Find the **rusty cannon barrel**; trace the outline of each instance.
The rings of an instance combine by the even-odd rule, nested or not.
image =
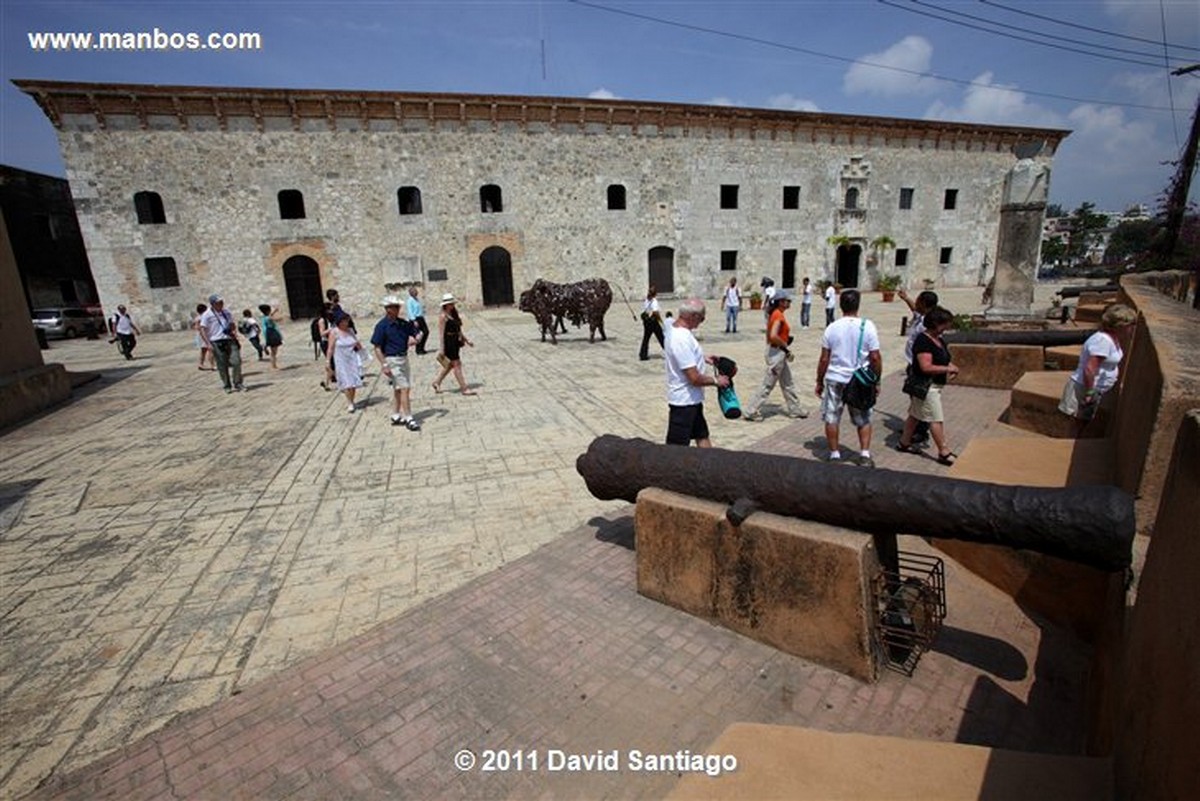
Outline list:
[[[633,502],[642,488],[655,487],[729,504],[745,499],[755,502],[762,510],[877,534],[903,533],[1031,550],[1112,572],[1130,566],[1135,528],[1133,497],[1111,485],[1051,488],[1000,485],[876,469],[861,469],[781,456],[719,449],[685,448],[607,435],[596,438],[575,464],[593,496],[604,500],[621,499]]]
[[[944,336],[945,341],[951,346],[959,344],[1016,345],[1049,346],[1061,346],[1080,345],[1089,337],[1096,332],[1096,328],[1081,328],[1077,329],[1054,329],[1048,330],[1038,329],[1022,330],[1000,329],[983,329],[959,331],[947,331]]]

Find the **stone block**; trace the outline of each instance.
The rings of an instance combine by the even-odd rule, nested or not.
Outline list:
[[[1019,752],[958,743],[937,742],[756,723],[735,723],[726,728],[704,753],[712,755],[731,755],[737,759],[737,770],[711,777],[703,773],[686,774],[666,797],[675,801],[721,798],[727,801],[781,799],[792,801],[828,801],[832,799],[939,799],[954,800],[1054,798],[1063,801],[1107,801],[1113,797],[1111,762],[1106,759]]]
[[[1004,389],[1009,389],[1027,372],[1043,370],[1044,364],[1043,348],[1039,346],[978,344],[956,344],[951,347],[952,361],[961,369],[954,383],[960,385]]]
[[[1069,561],[1028,551],[952,540],[932,540],[935,547],[1027,608],[1071,629],[1087,641],[1095,641],[1102,628],[1107,608],[1105,601],[1110,575]],[[1112,483],[1112,442],[1105,439],[1072,440],[1040,437],[973,438],[949,472],[954,478],[1006,485],[1058,487]]]
[[[1074,314],[1074,319],[1075,323],[1081,325],[1086,324],[1091,325],[1095,325],[1099,324],[1102,313],[1109,304],[1107,303],[1085,303],[1081,301],[1077,307]]]
[[[868,682],[878,678],[873,644],[870,581],[879,569],[872,536],[832,526],[761,512],[752,515],[736,528],[725,519],[726,505],[649,487],[638,494],[635,518],[637,550],[637,588],[642,595],[715,622],[761,642]]]
[[[1074,420],[1058,410],[1064,387],[1070,375],[1069,371],[1040,371],[1027,373],[1012,387],[1011,398],[1007,421],[1011,424],[1045,436],[1071,439],[1074,435]],[[1087,427],[1086,434],[1092,437],[1102,437],[1106,431],[1110,410],[1116,401],[1115,397],[1107,397],[1098,411],[1095,420]]]
[[[1074,371],[1077,367],[1081,348],[1077,345],[1069,346],[1045,346],[1045,364],[1047,369],[1062,371]]]
[[[0,376],[0,429],[15,424],[67,399],[71,393],[71,380],[62,364],[50,364],[18,371]]]

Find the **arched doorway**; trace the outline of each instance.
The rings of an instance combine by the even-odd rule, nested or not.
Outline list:
[[[648,266],[649,284],[655,287],[659,294],[670,294],[675,292],[674,279],[674,252],[672,248],[665,246],[659,246],[650,249],[648,253]]]
[[[504,247],[493,246],[482,251],[479,258],[483,300],[484,306],[512,305],[514,301],[511,255]]]
[[[319,315],[323,309],[323,298],[319,267],[316,261],[305,255],[295,255],[285,261],[282,268],[290,316],[292,320],[313,318]]]
[[[859,266],[863,247],[859,245],[840,245],[837,251],[836,282],[844,288],[857,288],[859,281]]]

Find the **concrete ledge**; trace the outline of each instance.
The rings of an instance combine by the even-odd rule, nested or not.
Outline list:
[[[1026,373],[1013,386],[1007,421],[1011,424],[1048,437],[1069,438],[1074,437],[1074,421],[1058,410],[1064,386],[1070,375],[1068,371],[1039,371]],[[1115,400],[1106,392],[1105,401],[1098,410],[1095,420],[1087,426],[1086,432],[1088,436],[1101,437],[1106,432],[1110,406]]]
[[[960,385],[1004,389],[1009,389],[1027,372],[1043,370],[1044,364],[1044,350],[1041,346],[1011,345],[958,344],[951,346],[952,360],[961,370],[954,383]]]
[[[1103,312],[1113,301],[1094,303],[1086,303],[1081,296],[1081,301],[1077,307],[1074,314],[1074,321],[1078,324],[1098,324]]]
[[[700,773],[686,774],[666,797],[675,801],[693,801],[697,799],[787,799],[791,801],[831,801],[867,799],[911,800],[1054,799],[1058,801],[1109,801],[1113,796],[1112,766],[1108,759],[1037,754],[952,743],[911,740],[883,736],[839,733],[755,723],[737,723],[727,727],[705,753],[736,755],[738,770],[713,777]]]
[[[0,429],[13,425],[67,399],[71,393],[71,382],[66,370],[61,364],[50,364],[26,369],[0,377]]]
[[[1045,351],[1045,359],[1046,369],[1064,371],[1074,371],[1078,365],[1080,350],[1080,346],[1046,346]]]
[[[726,505],[649,487],[639,493],[635,513],[638,593],[721,625],[761,642],[868,682],[877,679],[877,664],[873,646],[870,581],[879,569],[872,536],[845,529],[762,512],[751,515],[740,527],[735,528],[725,519]]]
[[[1113,576],[1087,566],[1029,551],[1000,548],[953,540],[934,540],[931,544],[963,566],[1010,596],[1025,608],[1030,609],[1055,622],[1064,625],[1091,643],[1097,639],[1109,610],[1106,600]],[[955,478],[1007,485],[1057,487],[1111,483],[1112,445],[1110,440],[1069,440],[1038,437],[973,438],[949,472]]]

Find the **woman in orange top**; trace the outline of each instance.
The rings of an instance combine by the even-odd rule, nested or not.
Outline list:
[[[788,417],[807,418],[808,412],[801,405],[794,383],[790,368],[793,357],[789,349],[792,339],[786,313],[791,304],[791,295],[781,289],[773,298],[766,335],[767,343],[766,357],[767,369],[762,384],[748,404],[743,418],[750,421],[762,420],[760,408],[777,383],[781,386],[787,408]]]

